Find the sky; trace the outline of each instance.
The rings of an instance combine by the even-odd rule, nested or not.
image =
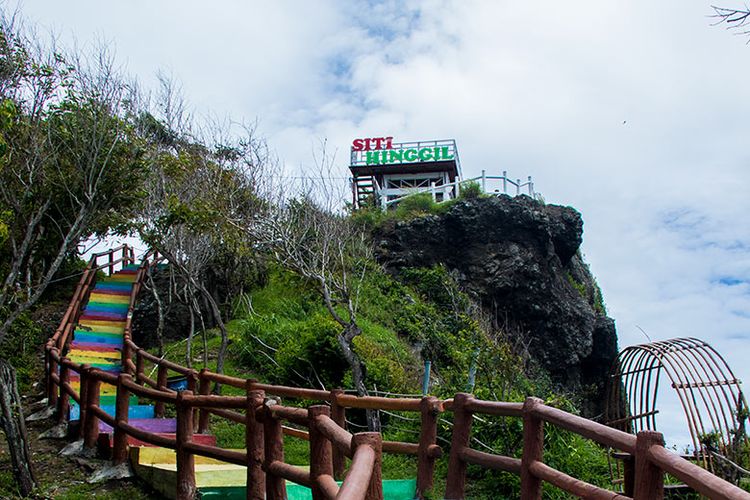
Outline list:
[[[620,346],[690,335],[708,341],[724,355],[740,380],[750,381],[750,243],[750,197],[749,101],[750,49],[749,39],[714,25],[710,0],[525,2],[495,1],[258,1],[130,0],[126,2],[25,0],[19,8],[28,21],[57,34],[61,43],[86,48],[105,40],[115,52],[117,61],[146,88],[154,88],[159,71],[178,80],[197,117],[216,116],[258,123],[258,130],[292,175],[305,175],[315,170],[313,158],[324,139],[337,152],[335,182],[346,183],[348,148],[355,137],[394,136],[396,141],[455,138],[465,177],[507,173],[516,179],[530,176],[547,202],[574,206],[585,220],[583,252],[601,286],[609,315],[616,320]],[[688,441],[678,409],[673,404],[662,411],[667,438],[677,444]],[[743,7],[733,0],[714,0],[727,7]]]

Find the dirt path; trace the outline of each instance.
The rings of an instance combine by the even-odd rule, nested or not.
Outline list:
[[[39,439],[39,435],[54,425],[51,419],[28,423],[27,429],[36,473],[40,486],[36,495],[30,498],[39,499],[56,499],[81,500],[90,498],[131,500],[142,499],[156,499],[163,498],[136,479],[112,481],[96,484],[90,484],[85,481],[95,468],[105,465],[107,461],[97,460],[81,460],[62,456],[58,453],[69,441],[62,439]],[[0,434],[0,499],[14,499],[19,498],[15,484],[4,435]],[[29,407],[42,398],[42,394],[24,395],[25,414],[29,416]]]

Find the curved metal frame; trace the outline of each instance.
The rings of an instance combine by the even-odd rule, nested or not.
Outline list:
[[[739,381],[735,376],[723,357],[709,344],[697,338],[678,338],[628,347],[620,352],[610,371],[607,393],[606,418],[607,425],[632,433],[644,430],[657,430],[657,398],[661,374],[665,373],[677,395],[684,412],[696,455],[707,468],[711,465],[710,455],[703,450],[701,438],[712,431],[718,433],[719,452],[726,455],[738,428],[737,412],[748,407]]]

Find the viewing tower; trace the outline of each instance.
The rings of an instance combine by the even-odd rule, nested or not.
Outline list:
[[[461,170],[455,139],[394,143],[392,137],[378,137],[376,138],[355,139],[352,143],[350,168],[353,206],[357,209],[368,206],[379,207],[384,210],[397,203],[400,198],[419,192],[431,193],[436,203],[457,197],[461,178]]]

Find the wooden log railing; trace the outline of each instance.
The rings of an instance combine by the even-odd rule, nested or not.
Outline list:
[[[95,448],[101,420],[114,428],[112,461],[119,464],[127,459],[127,436],[177,451],[177,499],[188,499],[196,495],[194,460],[195,454],[247,466],[247,498],[285,499],[285,479],[311,487],[314,499],[382,499],[380,462],[383,452],[411,455],[417,457],[417,495],[420,499],[433,488],[435,461],[444,453],[436,441],[438,416],[443,412],[454,413],[445,497],[456,499],[465,498],[467,466],[471,464],[494,470],[510,472],[521,476],[521,499],[539,499],[545,482],[581,498],[608,499],[640,499],[662,498],[665,472],[712,499],[750,499],[750,494],[665,449],[661,433],[642,431],[636,437],[548,406],[534,397],[522,403],[483,401],[462,393],[443,401],[431,396],[416,398],[356,397],[337,389],[331,391],[272,385],[202,370],[197,371],[155,356],[133,343],[130,324],[137,296],[148,269],[159,261],[156,253],[148,254],[137,273],[129,305],[123,349],[123,371],[119,376],[70,361],[65,355],[83,305],[87,300],[98,270],[113,274],[118,267],[135,263],[134,250],[125,246],[93,255],[81,277],[70,304],[60,324],[46,344],[45,357],[48,403],[58,409],[57,422],[65,423],[71,398],[80,405],[79,435],[87,448]],[[621,494],[576,479],[544,463],[544,425],[554,425],[633,456]],[[369,409],[411,412],[420,414],[420,438],[418,443],[383,441],[379,433],[349,433],[346,429],[346,409]],[[523,452],[520,458],[496,455],[470,448],[472,416],[477,415],[523,419]],[[166,406],[174,406],[177,417],[177,437],[171,438],[137,428],[127,423],[130,394],[155,402],[156,413],[163,416]],[[245,451],[228,450],[195,442],[194,432],[205,433],[209,429],[212,415],[245,425]],[[310,442],[310,471],[283,462],[283,435],[293,436]],[[115,416],[108,415],[99,405],[99,391],[103,382],[117,387]],[[266,396],[278,396],[316,403],[306,409],[284,407]],[[166,387],[170,371],[188,378],[188,390],[177,392]],[[211,395],[212,383],[244,389],[245,396]],[[80,394],[69,384],[72,372],[80,376]],[[341,487],[335,481],[344,477],[346,458],[353,459]],[[155,366],[156,380],[146,375],[146,364]]]

